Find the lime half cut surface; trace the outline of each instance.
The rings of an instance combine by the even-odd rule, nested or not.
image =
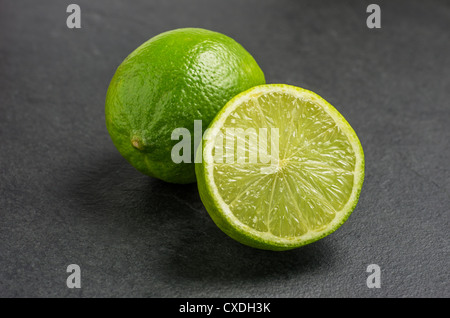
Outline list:
[[[211,123],[197,155],[202,155],[202,162],[196,164],[197,181],[201,198],[208,212],[219,228],[235,240],[253,247],[272,250],[286,250],[299,247],[316,241],[333,232],[345,222],[356,206],[364,179],[364,156],[362,147],[356,133],[340,113],[321,97],[311,91],[288,85],[272,84],[254,87],[238,95],[228,102]]]

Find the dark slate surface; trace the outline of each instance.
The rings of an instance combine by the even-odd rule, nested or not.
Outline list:
[[[450,6],[449,1],[379,1],[382,11],[382,29],[372,31],[365,26],[369,1],[293,1],[77,1],[82,11],[82,29],[70,30],[66,27],[68,1],[24,1],[2,0],[0,8],[0,297],[421,297],[449,297],[449,250],[450,60],[449,48]],[[104,96],[115,69],[126,56],[144,41],[160,32],[179,27],[203,27],[224,33],[234,38],[250,51],[265,72],[269,83],[288,83],[313,90],[331,102],[349,121],[360,137],[366,154],[366,178],[359,204],[347,223],[331,236],[301,249],[280,253],[252,249],[231,240],[214,225],[202,205],[195,185],[180,186],[167,184],[140,174],[121,157],[112,144],[104,124]],[[67,289],[66,266],[77,263],[82,269],[82,289]],[[381,289],[368,289],[366,267],[374,263],[381,267]]]

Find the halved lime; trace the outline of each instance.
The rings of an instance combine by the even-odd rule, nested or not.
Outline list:
[[[202,162],[195,165],[200,196],[208,212],[218,227],[235,240],[253,247],[272,250],[286,250],[302,246],[318,240],[333,232],[345,222],[356,206],[364,179],[364,156],[362,147],[356,134],[349,124],[337,110],[314,92],[288,85],[273,84],[254,87],[238,95],[228,102],[211,123],[198,154],[202,154]]]

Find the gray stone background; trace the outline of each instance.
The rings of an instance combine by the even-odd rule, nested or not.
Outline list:
[[[143,1],[75,1],[81,8],[81,29],[67,29],[66,22],[68,1],[0,0],[0,297],[449,297],[449,276],[450,104],[450,1],[378,1],[382,11],[381,29],[373,30],[366,27],[368,1]],[[335,233],[315,243],[296,250],[279,253],[252,249],[230,239],[213,224],[199,198],[195,184],[185,186],[171,185],[140,174],[122,158],[111,142],[104,123],[104,100],[107,87],[116,68],[127,55],[145,41],[161,32],[180,27],[201,27],[224,33],[236,39],[253,55],[265,72],[268,83],[285,83],[307,88],[324,97],[344,115],[360,137],[366,156],[366,177],[358,206],[348,221]],[[80,264],[82,289],[66,288],[68,264]],[[366,285],[368,264],[378,264],[381,268],[381,289],[369,289]]]

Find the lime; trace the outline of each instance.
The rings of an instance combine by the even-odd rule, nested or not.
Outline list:
[[[172,183],[190,183],[195,181],[194,148],[194,137],[191,137],[192,149],[190,159],[178,164],[172,161],[171,150],[180,140],[172,140],[172,132],[177,128],[184,128],[194,133],[194,120],[201,120],[204,130],[216,114],[233,96],[254,86],[266,83],[264,75],[252,56],[239,44],[229,37],[219,33],[199,28],[185,28],[173,30],[157,35],[143,44],[128,56],[117,69],[107,91],[105,111],[107,128],[114,144],[122,155],[136,168],[143,173]]]
[[[218,113],[205,134],[202,146],[202,162],[195,165],[201,199],[210,215],[219,228],[235,240],[253,247],[272,250],[286,250],[299,247],[316,241],[332,233],[345,222],[356,206],[364,179],[364,156],[362,147],[355,132],[339,112],[321,97],[310,91],[293,86],[273,84],[254,87],[236,96]]]

